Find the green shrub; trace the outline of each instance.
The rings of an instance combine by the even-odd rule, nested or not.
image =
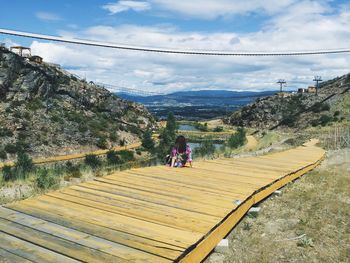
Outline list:
[[[282,119],[281,124],[289,127],[294,127],[295,125],[295,121],[296,123],[297,117],[295,115],[292,114],[284,116],[283,121]]]
[[[203,132],[209,131],[208,130],[208,125],[207,123],[203,124],[202,124],[198,122],[197,121],[194,125],[195,128]]]
[[[340,111],[335,111],[334,113],[334,117],[336,117],[340,115]]]
[[[126,145],[126,141],[124,137],[123,139],[121,139],[119,143],[121,147],[122,146],[125,146]]]
[[[95,134],[97,134],[101,132],[101,131],[105,131],[108,127],[107,127],[102,124],[97,120],[92,120],[88,122],[89,129]]]
[[[24,152],[29,149],[29,144],[27,143],[23,140],[20,140],[16,142],[16,151],[17,153],[22,152]]]
[[[198,148],[195,148],[194,153],[194,154],[202,157],[207,156],[212,156],[215,152],[215,147],[212,141],[208,140],[207,140],[203,142],[202,142]]]
[[[29,156],[29,155],[23,152],[19,152],[17,156],[17,161],[15,165],[16,171],[16,173],[23,178],[25,178],[34,168],[34,166],[32,160]]]
[[[69,160],[66,164],[66,171],[69,176],[76,178],[80,178],[82,175],[82,173],[81,173],[79,165],[75,165],[71,162]]]
[[[118,156],[116,151],[111,150],[107,152],[107,156],[106,156],[108,164],[112,164],[112,165],[116,164],[120,164],[121,162],[121,160],[119,156]]]
[[[42,108],[43,106],[43,105],[42,101],[38,98],[34,99],[27,104],[27,109],[31,110],[32,111],[36,111]]]
[[[2,172],[3,180],[6,182],[13,180],[14,180],[14,175],[13,168],[12,168],[9,166],[5,166],[2,168]]]
[[[10,129],[6,128],[0,128],[0,137],[9,137],[13,136],[13,133]]]
[[[17,153],[17,148],[15,144],[9,144],[11,143],[7,144],[6,144],[4,149],[5,149],[6,152],[10,154],[14,154]]]
[[[12,101],[11,104],[12,109],[13,108],[17,108],[21,106],[24,102],[22,101]]]
[[[110,133],[109,136],[110,141],[115,142],[117,142],[118,138],[118,135],[114,132],[112,133]]]
[[[317,120],[313,120],[309,123],[311,123],[312,127],[315,127],[319,125],[319,121]]]
[[[90,166],[93,169],[95,169],[101,166],[102,164],[101,160],[95,155],[91,154],[85,156],[85,161],[84,161],[86,165]]]
[[[16,118],[21,119],[22,117],[21,112],[19,110],[15,110],[17,111],[14,111],[13,116]]]
[[[88,126],[86,124],[80,123],[78,127],[79,132],[84,133],[88,131]]]
[[[152,134],[150,130],[148,130],[144,132],[142,140],[142,147],[143,147],[148,151],[153,152],[154,150],[155,144],[153,139],[152,138]]]
[[[142,132],[141,131],[138,127],[134,126],[129,126],[128,129],[130,132],[139,136],[140,136]]]
[[[332,121],[332,117],[331,117],[327,115],[322,115],[320,118],[319,122],[322,126],[326,126],[328,123]]]
[[[118,154],[119,155],[122,162],[123,163],[133,161],[135,160],[134,153],[131,151],[125,150],[121,150],[123,151],[119,151]]]
[[[36,179],[36,183],[39,188],[44,189],[54,189],[58,188],[59,184],[60,181],[58,176],[56,176],[48,171],[48,170],[44,168],[45,169],[40,170]]]
[[[83,115],[81,113],[77,112],[71,112],[67,113],[67,116],[68,120],[76,123],[81,123],[85,121],[83,120],[85,120]]]
[[[311,109],[314,113],[319,113],[323,111],[329,111],[330,109],[330,108],[329,104],[318,102],[314,104]]]
[[[62,118],[57,115],[53,115],[51,118],[52,123],[53,122],[60,123],[62,119],[60,119]]]
[[[105,138],[104,136],[97,139],[97,144],[96,144],[99,148],[103,149],[107,149],[108,148],[106,136]]]
[[[5,150],[1,149],[0,152],[0,159],[5,160],[7,159],[7,154]]]
[[[241,146],[243,146],[246,141],[246,132],[244,128],[238,128],[236,133],[232,134],[228,140],[227,145],[228,147],[232,149],[237,148]]]

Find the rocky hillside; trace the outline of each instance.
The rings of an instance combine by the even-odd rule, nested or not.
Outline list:
[[[152,128],[155,124],[153,117],[143,106],[119,98],[103,88],[79,79],[56,66],[45,63],[40,64],[28,61],[2,47],[0,51],[0,159],[13,158],[15,153],[24,149],[33,155],[40,156],[54,155],[71,152],[90,150],[125,144],[138,140],[145,128]]]
[[[276,95],[259,99],[235,112],[224,120],[225,123],[237,126],[241,126],[262,129],[273,129],[287,127],[301,129],[312,126],[324,126],[334,122],[345,122],[350,121],[350,74],[321,83],[318,96],[314,93],[291,94]]]

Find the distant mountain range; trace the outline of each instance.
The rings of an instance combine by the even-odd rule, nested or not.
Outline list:
[[[116,95],[124,99],[144,104],[148,109],[151,112],[156,116],[161,119],[165,118],[170,111],[173,112],[178,119],[196,120],[217,118],[226,116],[230,112],[234,111],[254,101],[258,98],[273,95],[276,91],[252,92],[243,92],[223,90],[201,90],[197,91],[182,91],[164,95],[142,96],[137,96],[125,93],[116,93]]]
[[[249,92],[243,92],[223,90],[200,90],[198,91],[182,91],[164,95],[142,96],[132,95],[125,93],[116,93],[116,95],[124,99],[144,104],[147,106],[177,106],[203,106],[207,105],[214,106],[225,106],[223,105],[232,106],[241,106],[253,101],[259,97],[263,97],[273,95],[277,91]]]

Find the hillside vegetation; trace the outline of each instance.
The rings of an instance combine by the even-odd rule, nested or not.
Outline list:
[[[46,63],[40,64],[28,61],[2,47],[0,51],[0,160],[13,159],[18,152],[25,151],[37,156],[57,155],[61,153],[108,148],[112,146],[123,145],[140,139],[143,130],[154,127],[155,123],[151,114],[141,105],[124,100],[114,95],[104,88],[80,79],[63,70],[59,66],[51,65]]]
[[[276,95],[259,99],[235,112],[224,120],[225,123],[237,126],[241,126],[262,129],[273,129],[282,127],[296,128],[300,130],[309,127],[325,126],[334,123],[349,123],[350,119],[350,74],[349,74],[321,83],[318,95],[313,93],[291,94],[286,97]]]

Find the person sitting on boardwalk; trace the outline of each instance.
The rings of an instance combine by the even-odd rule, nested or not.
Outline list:
[[[170,166],[173,167],[184,167],[188,161],[189,163],[192,168],[192,151],[190,147],[186,142],[186,141],[185,137],[181,135],[177,137],[175,144],[172,149],[171,152],[171,162]]]

